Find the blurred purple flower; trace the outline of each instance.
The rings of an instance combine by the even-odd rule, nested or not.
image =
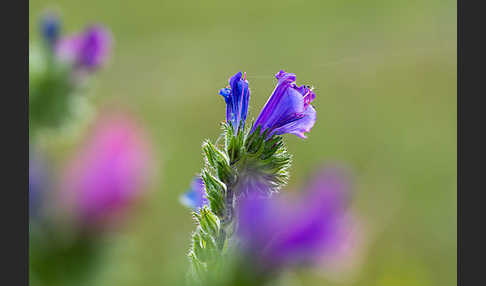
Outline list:
[[[248,81],[246,79],[246,73],[243,75],[240,71],[233,76],[229,80],[229,86],[225,88],[221,89],[219,93],[223,96],[226,102],[227,106],[227,122],[233,126],[234,132],[236,135],[241,125],[243,129],[246,120],[248,109],[249,99],[250,93]]]
[[[314,100],[315,95],[311,88],[307,86],[297,86],[295,83],[296,78],[295,74],[284,72],[282,69],[276,76],[278,83],[271,96],[263,108],[252,129],[253,133],[259,125],[261,128],[261,132],[268,131],[267,136],[278,135],[290,133],[302,138],[306,138],[305,133],[310,131],[316,120],[316,112],[314,108],[310,103]]]
[[[192,180],[190,189],[186,193],[181,196],[180,200],[182,204],[190,208],[191,208],[195,211],[197,211],[205,205],[208,205],[208,201],[206,195],[206,191],[203,179],[199,175]]]
[[[149,178],[150,167],[148,143],[137,125],[127,117],[119,116],[112,116],[101,120],[87,144],[77,155],[68,167],[63,180],[63,187],[67,192],[69,202],[74,205],[75,215],[82,221],[92,225],[102,224],[106,220],[110,220],[115,216],[124,214],[127,209],[144,191]]]
[[[266,199],[250,196],[242,200],[239,212],[239,226],[238,233],[242,243],[243,251],[266,270],[276,270],[289,265],[300,265],[310,263],[316,263],[339,246],[343,226],[342,222],[348,204],[349,188],[348,182],[342,172],[337,169],[325,169],[320,171],[307,189],[300,200],[287,200],[281,197]]]
[[[111,48],[111,44],[112,40],[110,32],[101,26],[96,25],[87,28],[84,32],[72,36],[61,38],[57,44],[56,49],[56,53],[61,60],[71,61],[76,69],[85,69],[89,71],[97,69],[105,63],[108,58]]]

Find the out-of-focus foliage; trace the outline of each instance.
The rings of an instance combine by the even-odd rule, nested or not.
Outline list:
[[[217,91],[227,83],[227,74],[240,70],[248,71],[254,106],[262,106],[274,87],[268,84],[276,70],[283,69],[294,72],[315,86],[317,121],[306,142],[286,135],[287,148],[294,156],[289,187],[295,188],[303,183],[312,167],[323,162],[337,160],[346,162],[356,173],[355,207],[366,220],[371,243],[363,260],[352,277],[345,272],[331,278],[313,270],[290,273],[282,280],[289,285],[453,285],[456,279],[456,1],[356,1],[220,1],[114,1],[35,0],[30,2],[30,38],[37,39],[38,14],[48,7],[56,6],[64,18],[64,32],[75,32],[91,21],[101,22],[111,28],[117,48],[109,65],[99,73],[94,104],[130,107],[145,123],[153,138],[158,160],[165,167],[158,175],[151,197],[126,229],[111,237],[92,285],[152,285],[156,280],[165,285],[176,285],[187,270],[186,255],[191,231],[195,228],[189,213],[177,200],[202,164],[200,145],[205,138],[216,139],[220,131],[214,125],[225,120],[225,104]],[[61,140],[49,146],[55,160],[62,162],[75,145]]]

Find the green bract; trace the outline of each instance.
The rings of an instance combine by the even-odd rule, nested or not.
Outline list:
[[[257,191],[254,186],[262,185],[262,196],[270,196],[273,192],[277,192],[287,183],[291,158],[287,151],[282,137],[275,135],[266,139],[267,132],[260,133],[260,128],[250,133],[250,128],[235,135],[232,126],[227,123],[223,123],[223,134],[224,142],[220,144],[213,144],[208,140],[204,141],[202,148],[205,159],[205,165],[201,172],[205,187],[208,205],[193,213],[198,226],[192,237],[192,247],[188,254],[191,264],[191,278],[194,283],[203,283],[209,281],[221,281],[222,267],[231,262],[231,246],[237,241],[233,236],[236,225],[236,207],[240,198],[244,197],[251,191]],[[253,186],[251,190],[245,187],[249,185]]]

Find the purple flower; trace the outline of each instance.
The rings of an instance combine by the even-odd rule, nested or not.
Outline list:
[[[106,61],[109,55],[111,48],[111,35],[106,29],[101,26],[91,26],[84,31],[83,33],[60,39],[56,47],[56,53],[61,60],[65,60],[73,63],[74,67],[79,69],[94,70],[103,65]]]
[[[229,82],[229,86],[220,90],[220,94],[224,97],[227,107],[227,122],[232,125],[232,126],[236,135],[240,127],[244,128],[245,121],[247,116],[249,99],[250,93],[248,81],[246,79],[246,73],[242,74],[240,71],[230,78]]]
[[[271,96],[263,108],[252,129],[253,133],[259,125],[261,128],[261,132],[268,131],[267,136],[286,134],[294,134],[302,138],[306,138],[305,133],[310,131],[316,120],[316,112],[314,108],[311,104],[315,97],[312,89],[307,86],[297,86],[295,83],[296,78],[295,74],[284,72],[282,69],[276,76],[278,83]]]
[[[149,155],[148,144],[138,126],[128,118],[120,116],[111,116],[100,121],[92,136],[86,145],[77,155],[68,167],[63,180],[63,189],[66,193],[68,202],[72,207],[77,217],[82,221],[90,225],[102,225],[106,221],[111,221],[114,217],[124,214],[129,206],[142,194],[148,182],[149,162]]]
[[[203,179],[199,175],[192,180],[190,189],[186,193],[181,196],[180,200],[182,204],[197,211],[205,205],[208,205],[208,201],[206,195],[206,191]]]
[[[277,270],[284,266],[316,263],[328,254],[333,253],[333,249],[339,246],[339,240],[342,236],[342,221],[344,217],[348,201],[348,195],[349,187],[347,181],[337,169],[323,169],[315,178],[299,200],[280,197],[265,199],[250,196],[242,200],[239,210],[239,224],[238,233],[241,240],[244,253],[266,270]]]

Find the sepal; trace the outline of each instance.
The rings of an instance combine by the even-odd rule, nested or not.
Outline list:
[[[202,176],[206,189],[207,194],[207,198],[209,202],[209,205],[213,213],[220,217],[224,214],[225,206],[225,202],[224,198],[226,193],[226,185],[207,171],[203,169]]]
[[[199,213],[193,211],[193,216],[196,221],[198,226],[192,237],[192,247],[188,255],[191,262],[193,280],[202,281],[207,274],[207,270],[215,268],[220,262],[222,245],[219,238],[222,230],[221,229],[220,219],[206,206],[204,206]]]
[[[225,140],[226,146],[225,144],[227,155],[228,153],[229,160],[231,165],[237,162],[245,152],[244,145],[245,137],[244,132],[241,127],[236,135],[234,133],[233,128],[231,123],[224,123],[223,125]]]
[[[227,155],[221,151],[208,140],[203,143],[202,148],[206,157],[207,164],[216,172],[220,180],[226,182],[230,182],[234,180],[233,170],[231,169],[229,159]]]

